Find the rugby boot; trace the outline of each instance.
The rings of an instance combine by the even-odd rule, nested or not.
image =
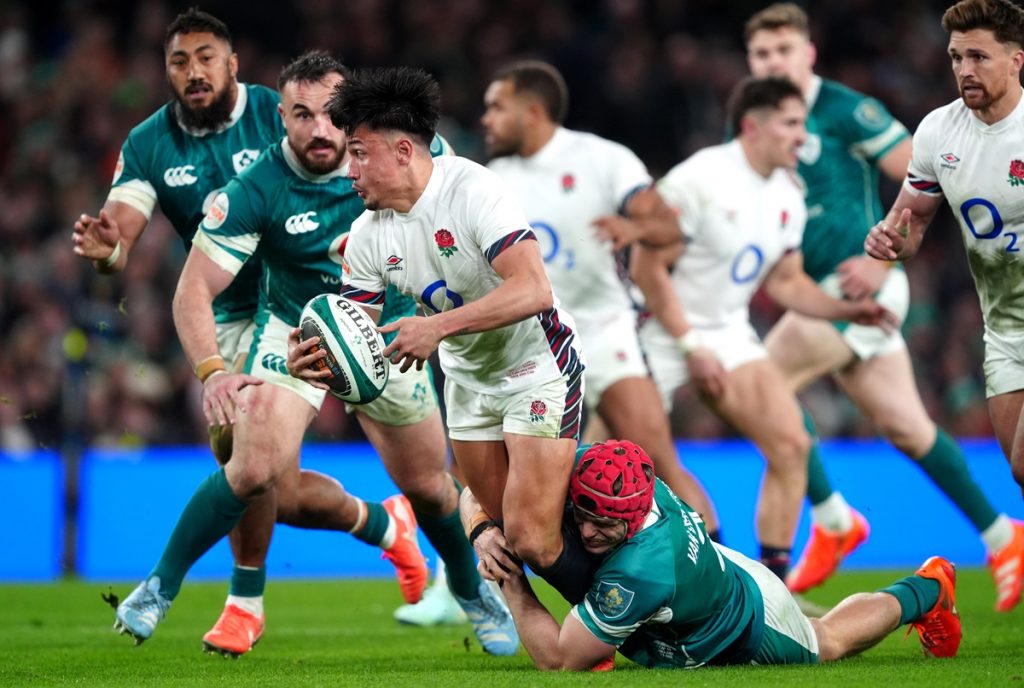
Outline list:
[[[137,646],[152,636],[156,626],[167,614],[172,601],[160,594],[160,578],[155,576],[140,583],[116,609],[114,630],[133,637]]]
[[[251,650],[261,638],[265,629],[265,615],[258,617],[235,605],[228,604],[211,630],[203,636],[203,648],[206,653],[218,653],[226,657],[237,658]]]
[[[1024,578],[1024,523],[1017,521],[1013,521],[1014,534],[1012,540],[997,553],[988,557],[988,564],[996,586],[997,598],[995,606],[996,611],[1003,612],[1009,612],[1020,602],[1022,591],[1022,578]]]
[[[939,598],[931,610],[909,625],[907,635],[912,630],[916,630],[919,636],[923,651],[928,656],[939,658],[950,658],[956,655],[962,638],[961,621],[955,605],[955,587],[956,573],[954,564],[941,557],[932,556],[914,574],[918,576],[935,580],[940,584]]]
[[[402,605],[394,611],[393,616],[399,622],[404,624],[427,627],[441,625],[457,625],[467,621],[466,615],[445,583],[435,583],[425,592],[421,601],[415,604]]]
[[[393,544],[383,552],[382,557],[390,561],[395,567],[399,584],[404,600],[409,604],[414,604],[422,599],[429,575],[425,559],[418,545],[416,534],[417,526],[415,517],[408,499],[400,494],[387,498],[382,504],[397,526]]]
[[[817,524],[813,525],[812,533],[800,559],[786,577],[785,581],[788,588],[795,593],[802,593],[811,588],[820,585],[835,572],[839,565],[853,550],[867,539],[870,531],[869,524],[863,515],[851,508],[853,525],[847,533],[834,533]]]
[[[519,642],[519,637],[512,617],[504,600],[485,580],[479,587],[480,596],[474,600],[462,599],[456,596],[457,601],[472,624],[474,632],[484,651],[492,655],[505,656],[515,655]]]

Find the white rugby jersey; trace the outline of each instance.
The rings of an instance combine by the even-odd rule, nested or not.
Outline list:
[[[433,159],[434,169],[423,193],[408,214],[386,209],[365,212],[353,225],[345,251],[346,267],[341,295],[368,305],[382,305],[387,284],[417,300],[427,316],[447,311],[482,298],[503,282],[490,263],[504,250],[521,241],[535,238],[519,205],[493,172],[465,158],[449,156]],[[581,364],[571,317],[560,309],[556,307],[526,320],[491,331],[444,338],[440,345],[439,359],[446,376],[467,388],[491,394],[520,390],[576,371]]]
[[[792,172],[777,168],[767,180],[750,167],[738,140],[701,150],[672,169],[658,184],[658,189],[668,204],[678,211],[680,224],[687,243],[686,249],[674,266],[671,277],[691,325],[704,330],[749,322],[749,302],[765,276],[786,252],[799,249],[806,219],[806,208],[802,189]]]
[[[905,186],[920,193],[945,196],[960,227],[971,271],[974,278],[987,328],[999,334],[1020,333],[1024,328],[1024,204],[1024,101],[1023,97],[1012,113],[1002,120],[990,126],[981,121],[959,99],[930,113],[921,123],[914,135],[912,158]]]
[[[591,134],[569,130],[559,127],[544,147],[528,158],[516,155],[495,159],[488,164],[517,195],[539,242],[547,271],[560,302],[572,315],[584,334],[633,306],[619,276],[615,257],[609,243],[598,240],[592,221],[598,217],[621,212],[632,195],[653,182],[641,160],[626,147]]]

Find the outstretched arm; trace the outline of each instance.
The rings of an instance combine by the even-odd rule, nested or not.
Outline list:
[[[924,194],[904,185],[886,217],[872,228],[865,240],[865,251],[872,257],[885,261],[907,260],[913,257],[918,251],[925,232],[942,202],[944,196]]]
[[[116,201],[107,201],[97,218],[83,213],[75,223],[72,237],[74,254],[92,261],[97,271],[103,274],[109,274],[121,271],[127,263],[128,254],[132,249],[148,223],[147,217],[137,209],[128,204]]]

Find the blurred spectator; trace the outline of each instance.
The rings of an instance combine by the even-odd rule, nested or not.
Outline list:
[[[170,300],[185,253],[167,223],[155,218],[125,272],[113,278],[99,276],[71,254],[70,229],[76,215],[102,206],[121,144],[130,128],[167,100],[161,45],[166,24],[188,3],[146,0],[138,3],[3,3],[0,15],[0,449],[206,442],[195,381],[181,354],[170,318]],[[552,62],[566,75],[573,102],[567,124],[630,145],[657,176],[695,150],[722,139],[723,98],[746,70],[740,36],[743,19],[765,3],[752,1],[586,0],[355,0],[345,3],[314,0],[252,5],[213,0],[202,5],[232,25],[244,68],[241,80],[274,85],[280,65],[306,48],[330,48],[351,65],[415,63],[434,72],[442,84],[445,114],[442,131],[462,154],[481,160],[479,126],[481,94],[493,70],[510,59],[534,55]],[[912,130],[926,112],[956,98],[938,19],[949,2],[839,0],[812,7],[819,73],[881,98]],[[981,371],[980,318],[956,227],[943,210],[920,257],[908,265],[914,303],[905,329],[923,397],[937,421],[961,434],[989,434]],[[826,435],[874,434],[826,381],[803,395]],[[690,399],[681,399],[673,419],[677,436],[714,437],[730,432]],[[336,440],[358,433],[338,405],[327,407],[312,430],[313,437]],[[766,300],[756,301],[754,319],[765,329],[778,314]]]

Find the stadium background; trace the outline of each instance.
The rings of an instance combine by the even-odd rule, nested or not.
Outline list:
[[[155,217],[120,277],[104,278],[70,252],[70,227],[79,212],[96,212],[105,197],[119,148],[128,130],[167,100],[161,45],[166,24],[189,4],[148,0],[136,3],[66,1],[0,4],[0,450],[4,467],[26,467],[37,449],[60,451],[55,476],[71,500],[54,506],[69,515],[58,551],[74,551],[80,457],[86,448],[129,448],[203,444],[205,436],[197,385],[175,337],[168,307],[185,251],[165,220]],[[309,47],[330,48],[350,65],[415,64],[434,72],[444,88],[442,133],[466,156],[483,161],[479,125],[481,95],[493,70],[512,57],[537,56],[553,62],[565,74],[572,95],[568,124],[630,145],[657,176],[696,149],[722,140],[724,97],[746,70],[741,38],[743,20],[768,2],[697,0],[523,0],[504,2],[477,0],[352,0],[302,0],[290,3],[205,1],[201,6],[226,20],[235,35],[242,80],[273,85],[282,64]],[[956,97],[938,17],[948,2],[851,0],[808,3],[820,73],[880,98],[912,131],[926,112]],[[931,414],[956,436],[989,437],[981,374],[981,319],[955,225],[944,209],[929,233],[921,256],[907,266],[914,301],[904,332],[911,347],[920,388]],[[873,436],[873,431],[827,381],[806,392],[806,399],[824,437]],[[672,418],[675,434],[684,438],[724,438],[730,432],[685,394]],[[359,440],[358,425],[348,423],[339,404],[329,404],[310,433],[310,440]],[[779,314],[766,300],[757,299],[754,316],[762,330]]]

